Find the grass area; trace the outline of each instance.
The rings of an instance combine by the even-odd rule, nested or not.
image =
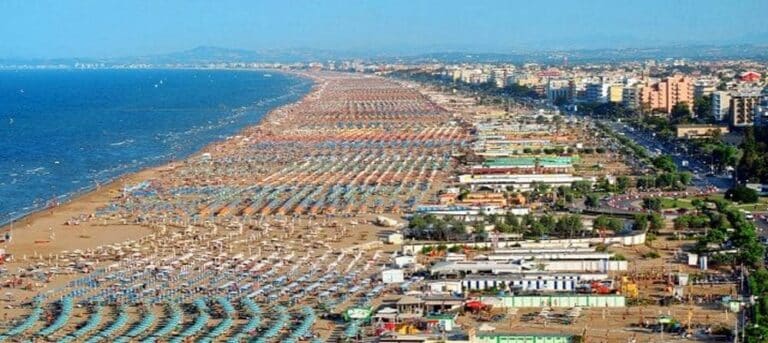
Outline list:
[[[692,198],[670,198],[666,197],[661,199],[663,209],[681,208],[686,209],[691,209],[694,207],[691,203]]]
[[[768,210],[768,197],[760,197],[758,203],[754,204],[744,204],[732,203],[733,206],[737,208],[752,211],[764,211]],[[716,194],[708,197],[708,198],[713,199],[724,199],[724,194]]]
[[[664,197],[666,198],[662,198],[662,208],[665,209],[681,208],[686,209],[693,209],[691,202],[694,198],[693,197],[673,199],[675,198]],[[761,197],[757,204],[740,204],[734,203],[732,204],[735,208],[752,211],[768,211],[768,197]],[[720,200],[724,199],[724,194],[714,194],[707,197],[709,199],[716,200]]]

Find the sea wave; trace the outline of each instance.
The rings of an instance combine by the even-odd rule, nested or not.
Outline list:
[[[276,76],[265,80],[259,73],[241,72],[206,72],[208,77],[198,75],[200,71],[178,71],[156,70],[114,74],[107,70],[84,73],[52,74],[54,82],[36,73],[0,74],[16,87],[47,89],[50,96],[32,104],[24,102],[3,104],[11,108],[25,109],[13,113],[18,122],[25,120],[40,120],[41,114],[51,117],[39,131],[12,131],[14,145],[3,150],[14,152],[17,146],[35,147],[35,154],[20,154],[0,162],[0,185],[8,196],[0,201],[0,222],[6,221],[9,215],[22,216],[46,206],[53,197],[68,200],[80,193],[117,179],[126,174],[188,156],[213,141],[236,134],[240,129],[258,122],[271,108],[299,98],[313,84],[308,79]],[[162,79],[185,87],[167,87],[161,96],[143,92],[147,78],[158,80]],[[87,99],[65,104],[62,99]],[[210,87],[208,79],[216,81],[217,87]],[[76,118],[69,114],[77,112]]]
[[[134,141],[133,139],[127,139],[122,141],[109,144],[111,146],[117,146],[128,145],[135,142]]]

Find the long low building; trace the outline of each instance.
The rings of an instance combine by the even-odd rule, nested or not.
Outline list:
[[[537,243],[520,242],[520,247],[502,248],[497,248],[493,250],[493,254],[524,254],[547,253],[575,253],[592,252],[596,251],[595,248],[590,248],[588,243],[583,243],[573,244],[572,246],[550,245],[541,242]]]
[[[587,307],[599,308],[618,307],[626,307],[626,297],[618,295],[546,295],[542,296],[517,296],[495,297],[481,297],[481,301],[485,303],[491,303],[498,307],[507,308],[533,308],[550,307],[554,308]]]
[[[511,213],[515,215],[520,216],[530,213],[530,209],[526,207],[514,208],[503,208],[495,206],[482,206],[478,207],[474,206],[450,205],[421,205],[416,207],[414,212],[418,214],[430,214],[440,218],[450,217],[469,222],[470,221],[475,221],[484,218],[485,215],[495,214],[496,215],[503,215],[507,213]]]
[[[470,343],[571,343],[575,342],[574,336],[562,334],[535,334],[513,333],[482,332],[484,333],[478,333],[476,337],[470,340]]]
[[[546,252],[532,251],[527,253],[523,252],[496,253],[475,258],[475,260],[504,261],[535,260],[608,260],[615,254],[590,251],[578,252]]]
[[[428,242],[424,242],[406,243],[402,245],[401,250],[404,254],[413,255],[419,254],[426,247],[430,247],[434,248],[443,245],[449,248],[456,246],[462,247],[487,249],[514,248],[568,247],[581,248],[585,248],[597,244],[617,244],[625,246],[635,246],[645,244],[646,233],[641,231],[637,231],[630,234],[610,237],[597,237],[570,239],[553,239],[536,241],[530,240],[525,241],[519,240],[501,240],[497,242],[438,242],[434,241]]]
[[[603,272],[626,271],[628,267],[628,261],[615,261],[607,260],[542,260],[526,261],[522,260],[518,261],[444,261],[438,262],[430,268],[431,273],[441,275],[464,274],[476,274],[480,273],[493,274],[523,273],[528,272],[553,271],[582,272]]]
[[[382,336],[377,339],[378,342],[387,343],[489,343],[571,343],[576,342],[573,335],[544,333],[509,333],[481,332],[474,335],[469,335],[465,336],[459,335],[446,338],[443,334],[433,333],[401,334],[390,336]]]
[[[459,176],[459,183],[467,185],[473,190],[480,188],[487,188],[495,190],[505,190],[508,186],[512,186],[516,190],[530,190],[533,183],[540,184],[545,184],[553,187],[566,186],[570,186],[573,182],[585,180],[579,176],[574,176],[570,174],[487,174],[479,175],[465,174]]]
[[[604,273],[575,274],[553,273],[532,273],[530,274],[506,275],[471,275],[466,277],[461,280],[463,290],[485,290],[494,288],[499,290],[522,291],[564,292],[572,292],[576,291],[578,287],[586,282],[596,281],[600,281],[608,279],[608,274]]]

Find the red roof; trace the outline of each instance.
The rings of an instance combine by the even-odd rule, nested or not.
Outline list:
[[[741,74],[740,73],[740,77],[741,81],[748,82],[754,82],[759,81],[762,77],[762,75],[758,73],[752,71],[748,71]]]
[[[539,72],[537,75],[540,77],[558,77],[562,74],[561,73],[559,70],[552,68],[553,69],[549,69]]]

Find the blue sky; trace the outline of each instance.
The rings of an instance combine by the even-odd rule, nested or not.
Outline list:
[[[387,0],[375,1],[353,0],[304,1],[298,0],[267,1],[121,0],[71,0],[67,1],[1,0],[0,5],[0,58],[107,57],[133,56],[173,52],[201,46],[214,46],[258,50],[262,49],[307,48],[386,53],[416,53],[434,51],[459,50],[491,52],[509,52],[521,49],[590,48],[649,46],[677,43],[712,43],[721,44],[735,42],[768,43],[768,28],[764,19],[768,11],[768,0],[547,0],[541,1],[519,0],[484,1],[480,0]]]

